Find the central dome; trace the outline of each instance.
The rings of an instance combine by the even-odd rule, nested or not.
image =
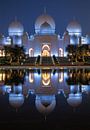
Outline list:
[[[46,14],[42,14],[44,15],[39,16],[36,21],[35,24],[35,32],[38,33],[42,33],[41,29],[42,31],[42,28],[46,29],[45,28],[48,30],[49,28],[49,31],[46,31],[46,33],[55,33],[55,23],[52,17]]]
[[[68,30],[70,36],[71,35],[81,36],[82,30],[81,25],[75,20],[74,20],[70,22],[67,27],[67,32]]]
[[[23,25],[18,21],[16,20],[12,22],[9,26],[8,30],[9,36],[13,36],[14,35],[19,36],[23,35],[24,29]]]
[[[45,115],[47,115],[53,111],[56,105],[55,95],[48,95],[50,96],[46,95],[42,96],[38,95],[36,95],[36,99],[35,103],[37,110],[41,113]]]

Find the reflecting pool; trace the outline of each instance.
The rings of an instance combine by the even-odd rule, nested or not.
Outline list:
[[[65,69],[60,69],[9,69],[0,69],[0,124],[13,124],[29,125],[32,127],[36,125],[36,126],[43,127],[43,126],[47,128],[49,126],[57,128],[61,127],[62,128],[66,126],[71,127],[85,126],[89,127],[90,123],[90,69],[80,68],[73,69],[73,68],[69,69]]]

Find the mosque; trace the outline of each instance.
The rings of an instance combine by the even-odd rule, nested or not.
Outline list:
[[[5,35],[0,35],[0,57],[5,56],[5,52],[3,48],[4,45],[10,45],[12,44],[11,39],[13,39],[13,44],[16,45],[14,44],[21,46],[23,45],[26,51],[24,52],[30,57],[36,57],[39,55],[43,57],[43,56],[47,57],[47,56],[49,57],[54,55],[58,57],[65,57],[67,56],[66,47],[70,44],[89,44],[90,42],[90,36],[88,35],[87,34],[84,38],[82,35],[82,28],[80,24],[75,20],[73,20],[68,24],[62,37],[58,34],[56,34],[56,25],[54,19],[46,13],[44,13],[38,17],[35,22],[35,26],[34,28],[35,32],[34,34],[29,36],[29,34],[28,33],[24,31],[24,28],[22,24],[17,20],[16,20],[12,22],[11,23],[8,28],[8,37],[3,36]]]

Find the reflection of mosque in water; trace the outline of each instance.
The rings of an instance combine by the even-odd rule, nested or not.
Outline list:
[[[24,103],[24,102],[28,97],[30,94],[34,94],[35,96],[35,104],[36,108],[39,112],[44,114],[46,115],[53,111],[56,105],[56,95],[60,95],[62,93],[63,95],[66,99],[66,101],[70,106],[75,107],[79,106],[82,102],[82,94],[84,93],[89,94],[90,92],[90,70],[88,69],[79,69],[75,70],[75,69],[66,70],[60,69],[62,70],[39,70],[35,69],[37,70],[0,70],[0,94],[9,94],[9,102],[12,107],[17,108],[21,107]],[[81,79],[80,78],[84,79],[82,81],[84,82],[80,82]]]

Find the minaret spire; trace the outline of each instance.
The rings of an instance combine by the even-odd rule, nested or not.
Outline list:
[[[44,7],[44,14],[46,14],[46,7]]]
[[[76,18],[77,17],[73,16],[73,20],[76,20]]]
[[[15,16],[15,21],[17,21],[17,16]]]

